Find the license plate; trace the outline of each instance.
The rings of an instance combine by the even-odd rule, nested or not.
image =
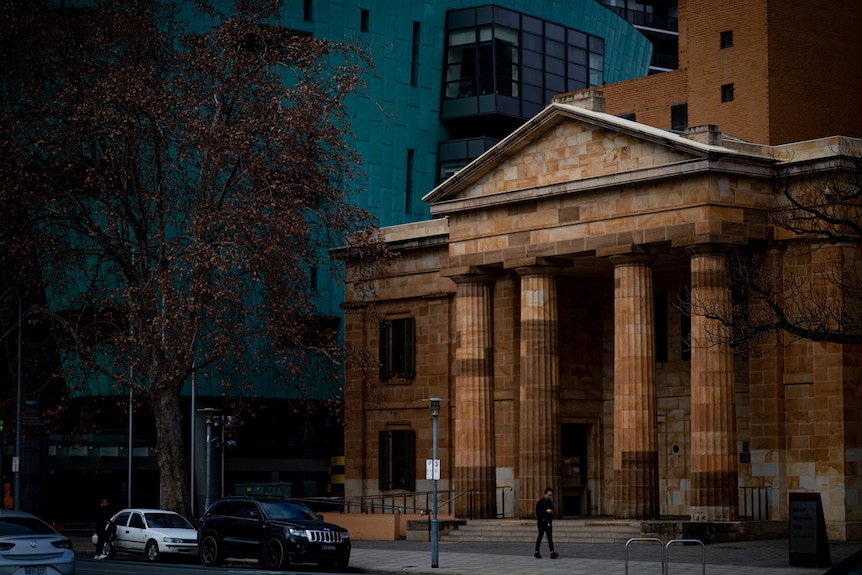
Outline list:
[[[48,569],[44,566],[39,566],[37,567],[25,567],[24,571],[25,575],[46,575]]]
[[[321,547],[323,551],[336,551],[336,546],[334,545],[322,545]]]

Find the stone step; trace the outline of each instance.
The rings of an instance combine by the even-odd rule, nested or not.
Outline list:
[[[581,519],[573,520],[566,519],[555,521],[553,525],[553,537],[555,542],[566,543],[624,543],[633,537],[640,537],[641,522],[594,519]],[[503,541],[534,542],[537,535],[536,521],[515,519],[489,519],[487,520],[471,520],[462,525],[447,531],[441,535],[441,541],[461,542]]]

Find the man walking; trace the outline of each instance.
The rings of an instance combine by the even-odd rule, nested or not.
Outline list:
[[[553,506],[552,496],[554,491],[549,487],[544,490],[544,496],[537,501],[536,508],[536,514],[538,530],[538,537],[536,543],[534,557],[541,558],[540,551],[540,546],[544,535],[546,534],[551,555],[551,559],[559,558],[559,554],[555,552],[552,536]]]

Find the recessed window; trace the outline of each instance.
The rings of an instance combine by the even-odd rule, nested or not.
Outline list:
[[[313,0],[303,0],[303,17],[304,21],[309,22],[313,21]]]
[[[498,25],[487,25],[477,28],[472,28],[449,31],[448,42],[444,98],[462,98],[493,94],[515,97],[519,95],[519,35],[518,30]]]
[[[680,341],[680,359],[684,361],[691,361],[691,302],[690,287],[686,287],[679,293]]]
[[[721,86],[721,102],[729,102],[734,100],[734,84],[726,84]]]
[[[720,32],[720,45],[721,49],[731,48],[733,45],[733,33],[732,29],[727,31]]]
[[[409,214],[412,213],[413,205],[412,197],[414,190],[414,172],[415,168],[414,164],[415,160],[415,150],[411,149],[407,149],[406,168],[406,174],[405,191],[406,195],[405,200],[405,212]]]
[[[656,292],[654,298],[654,308],[655,346],[656,362],[661,363],[668,362],[669,358],[668,333],[669,326],[668,317],[668,305],[667,294],[662,292]]]
[[[688,127],[687,120],[687,103],[679,103],[671,106],[671,129],[677,131],[683,131]]]
[[[368,9],[362,9],[360,15],[360,32],[369,32],[369,22],[370,14]]]
[[[386,380],[396,377],[407,379],[415,379],[415,318],[409,318],[395,319],[379,322],[379,354],[380,370],[379,374],[380,380]]]
[[[420,48],[421,44],[421,22],[413,22],[412,36],[411,67],[410,83],[413,87],[418,85]]]
[[[618,114],[618,117],[628,120],[632,121],[636,121],[636,114],[633,112],[629,113]]]
[[[416,475],[415,430],[394,430],[383,430],[378,432],[378,459],[379,487],[381,491],[396,489],[410,491],[415,490]]]

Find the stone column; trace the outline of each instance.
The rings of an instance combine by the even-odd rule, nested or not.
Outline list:
[[[456,321],[458,342],[455,359],[458,367],[456,382],[454,442],[455,452],[455,488],[458,492],[466,490],[474,491],[473,495],[460,497],[456,502],[455,515],[462,518],[470,517],[471,511],[474,518],[496,518],[496,468],[495,464],[492,311],[492,288],[494,277],[489,275],[464,275],[451,278],[456,284]]]
[[[614,265],[614,503],[614,516],[623,519],[656,519],[660,515],[657,435],[656,374],[654,299],[651,265],[656,256],[646,255],[615,255],[609,259]]]
[[[738,519],[738,469],[736,451],[735,410],[735,396],[732,352],[728,344],[729,329],[716,320],[703,316],[704,311],[730,317],[732,303],[725,255],[719,248],[708,246],[697,246],[689,249],[691,256],[691,440],[691,520],[697,522],[734,521]]]
[[[557,269],[550,267],[527,267],[516,269],[521,277],[520,334],[520,449],[519,472],[520,483],[519,498],[520,515],[524,518],[535,518],[535,503],[548,486],[554,490],[557,514],[562,515],[561,491],[559,391],[558,306],[555,277]]]

